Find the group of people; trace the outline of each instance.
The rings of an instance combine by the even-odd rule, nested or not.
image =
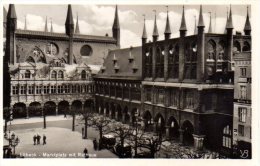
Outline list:
[[[38,145],[41,144],[41,137],[38,133],[37,135],[34,135],[33,138],[34,145]],[[47,138],[44,134],[43,137],[43,145],[47,144],[46,143],[46,140]]]

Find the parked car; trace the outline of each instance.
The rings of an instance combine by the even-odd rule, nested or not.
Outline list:
[[[120,144],[116,144],[113,148],[114,153],[116,154],[121,158],[132,158],[132,149],[131,145],[130,145],[126,143],[125,142],[123,146]]]
[[[102,137],[102,147],[107,148],[113,148],[113,147],[116,143],[116,139],[113,135],[109,134],[105,135]]]

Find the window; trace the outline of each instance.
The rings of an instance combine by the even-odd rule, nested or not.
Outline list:
[[[17,86],[12,86],[12,94],[14,95],[19,93],[18,86],[16,85]]]
[[[63,93],[63,90],[61,85],[58,85],[58,92],[59,94]]]
[[[56,78],[57,76],[57,72],[56,71],[52,71],[51,76],[51,78]]]
[[[72,88],[72,93],[76,93],[76,85],[73,85]]]
[[[246,86],[240,86],[240,99],[246,99],[247,94],[245,93],[247,93],[246,90]]]
[[[81,77],[84,81],[86,78],[86,71],[84,69],[81,73]]]
[[[240,68],[240,76],[242,77],[246,77],[246,68]]]
[[[28,85],[28,94],[34,94],[34,86],[30,85],[29,87]]]
[[[82,56],[87,56],[85,57],[90,56],[91,56],[93,51],[92,52],[92,48],[88,45],[84,45],[80,50],[80,52]]]
[[[56,93],[56,86],[51,86],[51,93]]]
[[[48,94],[49,92],[49,86],[45,86],[43,87],[44,89],[44,94]]]
[[[225,128],[224,126],[223,133],[223,137],[221,138],[223,138],[222,142],[222,146],[227,148],[231,148],[231,129],[229,125],[228,124]]]
[[[63,71],[59,71],[58,74],[58,78],[64,78]]]
[[[245,123],[246,122],[247,110],[246,108],[241,107],[237,109],[239,110],[238,111],[239,115],[238,113],[239,118],[239,122],[244,122]]]
[[[22,85],[20,91],[21,89],[20,94],[26,94],[26,85]]]
[[[30,78],[31,73],[30,72],[29,70],[26,70],[25,74],[25,78]]]
[[[36,94],[41,94],[41,86],[36,86]]]
[[[64,85],[64,93],[69,93],[70,92],[69,85]]]
[[[164,91],[165,90],[162,89],[158,90],[158,99],[157,97],[158,104],[164,104]]]
[[[238,135],[240,136],[244,136],[244,126],[242,125],[238,125]]]

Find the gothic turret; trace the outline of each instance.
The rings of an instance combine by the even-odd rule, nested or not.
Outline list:
[[[224,67],[224,72],[225,70],[227,71],[231,71],[232,69],[232,64],[233,48],[233,29],[232,14],[232,10],[230,5],[230,7],[229,18],[228,18],[226,26],[227,38],[227,55],[228,61]]]
[[[165,39],[169,39],[171,34],[171,30],[170,25],[168,14],[168,6],[167,8],[167,12],[166,25],[164,35],[165,33]]]
[[[17,18],[14,4],[10,4],[9,7],[7,15],[7,22],[6,39],[6,56],[7,56],[5,60],[9,63],[13,65],[16,63],[15,47],[14,43],[15,39],[15,32],[17,28]]]
[[[120,47],[120,27],[118,13],[118,8],[116,4],[115,14],[114,21],[112,29],[113,38],[116,39],[117,42],[117,46]]]
[[[187,29],[186,26],[185,13],[184,7],[183,5],[183,9],[182,16],[180,30],[179,28],[180,33],[184,33],[185,34],[184,37],[186,34]]]
[[[157,23],[156,18],[156,11],[155,13],[155,18],[154,23],[153,36],[152,34],[153,38],[153,41],[157,41],[158,39],[159,34],[158,33]]]
[[[183,5],[183,10],[182,14],[181,25],[179,31],[180,31],[179,48],[179,78],[178,78],[180,82],[182,82],[184,78],[184,54],[185,50],[184,43],[185,38],[187,29],[186,27],[185,12],[184,7]]]
[[[46,17],[45,23],[45,27],[44,31],[47,32],[48,32],[48,26],[47,15]]]
[[[144,24],[142,38],[142,44],[145,44],[147,41],[147,35],[145,21],[145,15],[144,18]]]
[[[75,34],[80,34],[79,26],[78,19],[78,13],[77,15],[77,19],[76,23]]]
[[[203,16],[202,11],[202,5],[200,5],[200,9],[199,16],[198,24],[197,29],[198,27],[197,44],[197,82],[202,82],[204,81],[205,65],[205,57],[204,53],[205,45],[205,39],[204,28],[205,28]]]
[[[72,12],[72,8],[70,4],[68,6],[66,21],[65,24],[66,33],[68,36],[72,36],[74,33],[74,25]]]
[[[51,27],[50,32],[53,33],[53,29],[52,20],[51,18]]]
[[[27,30],[27,20],[25,15],[25,17],[24,30]]]
[[[211,12],[209,12],[210,16],[210,21],[209,26],[208,33],[212,33],[212,21]]]
[[[245,24],[244,29],[244,31],[245,35],[251,35],[251,24],[249,19],[249,15],[248,6],[247,9],[247,15]]]

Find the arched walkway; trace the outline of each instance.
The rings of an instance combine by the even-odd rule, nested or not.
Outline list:
[[[126,105],[123,112],[124,119],[123,123],[129,124],[130,122],[130,116],[128,111],[128,107]]]
[[[144,131],[149,132],[153,130],[153,123],[152,125],[153,121],[152,116],[150,112],[151,111],[147,111],[143,114],[144,124]]]
[[[120,105],[118,103],[117,107],[117,111],[118,115],[117,116],[117,120],[122,122],[123,121],[122,116],[122,110]]]
[[[193,135],[194,131],[194,128],[191,122],[187,120],[185,121],[184,122],[182,126],[183,134],[183,144],[186,145],[193,145],[194,141],[192,133]]]
[[[104,112],[104,116],[109,116],[109,104],[107,103],[106,102]]]
[[[72,112],[78,112],[82,111],[82,102],[78,100],[76,100],[72,102],[71,109]]]
[[[169,127],[169,138],[172,139],[178,139],[179,137],[179,125],[176,119],[172,116],[168,119],[167,127],[168,125]]]
[[[30,103],[30,104],[28,108],[29,116],[29,117],[40,116],[42,116],[42,112],[43,110],[42,109],[44,108],[42,108],[40,103],[38,102],[34,102]]]
[[[44,106],[44,110],[42,111],[45,111],[45,115],[56,115],[56,104],[54,102],[50,101],[49,101],[45,103]]]
[[[164,135],[165,133],[165,121],[163,117],[160,113],[158,113],[155,118],[154,121],[156,129],[156,133],[160,136]]]
[[[59,102],[58,107],[58,114],[64,114],[65,115],[69,113],[69,102],[64,100],[64,101]]]
[[[13,118],[26,118],[27,115],[26,110],[26,105],[23,103],[16,103],[15,105],[14,103],[13,110]]]
[[[116,112],[115,108],[115,104],[113,103],[110,104],[111,118],[114,119],[115,119],[115,110]]]
[[[94,112],[94,104],[93,100],[89,99],[85,101],[84,106],[84,111],[90,112]]]

